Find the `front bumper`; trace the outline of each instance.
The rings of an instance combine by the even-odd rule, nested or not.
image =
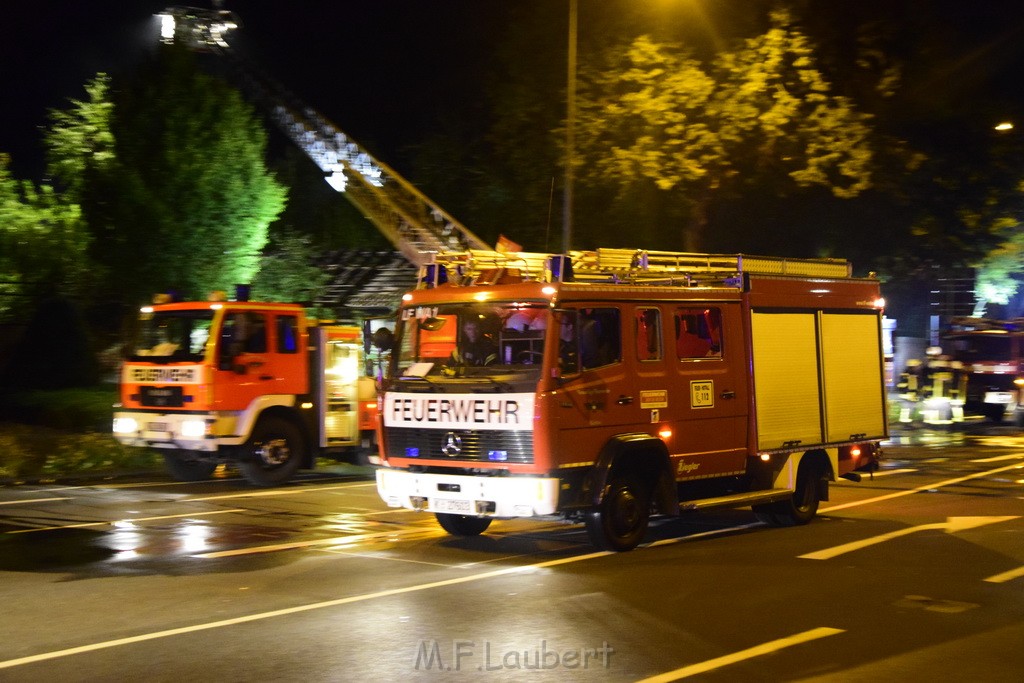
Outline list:
[[[554,514],[557,509],[560,485],[557,478],[531,476],[479,476],[412,472],[382,467],[376,473],[378,494],[389,507],[475,516],[489,516],[503,518],[543,516]]]
[[[114,412],[112,427],[113,436],[122,444],[128,446],[215,452],[225,442],[214,435],[214,431],[217,420],[213,415],[188,413],[149,413],[125,411]]]

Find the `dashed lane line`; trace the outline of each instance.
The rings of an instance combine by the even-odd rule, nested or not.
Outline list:
[[[715,670],[727,666],[757,657],[777,652],[783,649],[846,632],[842,629],[827,627],[820,627],[787,637],[771,641],[727,655],[691,665],[669,672],[640,680],[636,683],[668,683]]]
[[[984,579],[985,582],[996,583],[1004,583],[1024,576],[1024,567],[1019,567],[1019,568],[994,575]]]

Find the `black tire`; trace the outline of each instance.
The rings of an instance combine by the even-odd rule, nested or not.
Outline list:
[[[650,513],[650,501],[646,490],[636,478],[613,475],[603,500],[597,507],[586,514],[585,521],[587,532],[592,544],[599,549],[618,552],[632,550],[642,541],[647,530]]]
[[[176,452],[164,453],[163,456],[166,468],[171,477],[178,481],[192,482],[205,480],[210,478],[217,467],[217,462],[204,461],[195,459],[188,450],[183,452]]]
[[[492,520],[488,517],[480,517],[446,513],[435,513],[435,517],[440,525],[447,533],[457,536],[476,536],[482,534],[489,526]]]
[[[797,474],[796,487],[790,499],[762,506],[754,506],[754,512],[759,520],[772,526],[796,526],[808,524],[816,515],[821,499],[819,486],[828,485],[823,480],[825,475],[821,467],[808,463],[801,466]]]
[[[239,470],[247,481],[254,486],[266,487],[278,485],[289,481],[299,469],[304,453],[304,442],[301,432],[297,426],[286,420],[275,418],[260,419],[243,449],[238,464]]]

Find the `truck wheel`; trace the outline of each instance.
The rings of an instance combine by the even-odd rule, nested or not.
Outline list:
[[[819,486],[821,486],[825,475],[820,467],[809,465],[800,468],[797,475],[796,487],[791,498],[783,501],[765,505],[754,506],[754,513],[760,521],[772,526],[794,526],[808,524],[816,515],[821,498]]]
[[[479,517],[446,513],[435,513],[438,522],[445,531],[452,535],[459,536],[474,536],[479,535],[485,531],[489,526],[492,520],[487,517]]]
[[[178,481],[194,482],[209,479],[217,467],[217,463],[194,459],[190,456],[177,453],[164,453],[163,456],[166,468],[171,477]]]
[[[588,535],[593,545],[599,549],[619,552],[633,549],[642,541],[647,529],[650,513],[650,504],[645,491],[634,477],[613,476],[603,500],[597,507],[586,514],[585,522]]]
[[[276,418],[268,418],[259,421],[248,441],[242,448],[242,456],[238,463],[239,470],[250,484],[263,487],[281,484],[291,479],[300,467],[304,446],[302,435],[298,428],[289,421]]]

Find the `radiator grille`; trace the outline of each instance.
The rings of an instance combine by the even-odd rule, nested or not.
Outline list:
[[[532,431],[514,430],[501,431],[489,430],[436,430],[389,427],[385,430],[387,457],[413,457],[450,460],[460,462],[504,462],[526,464],[533,463]]]

